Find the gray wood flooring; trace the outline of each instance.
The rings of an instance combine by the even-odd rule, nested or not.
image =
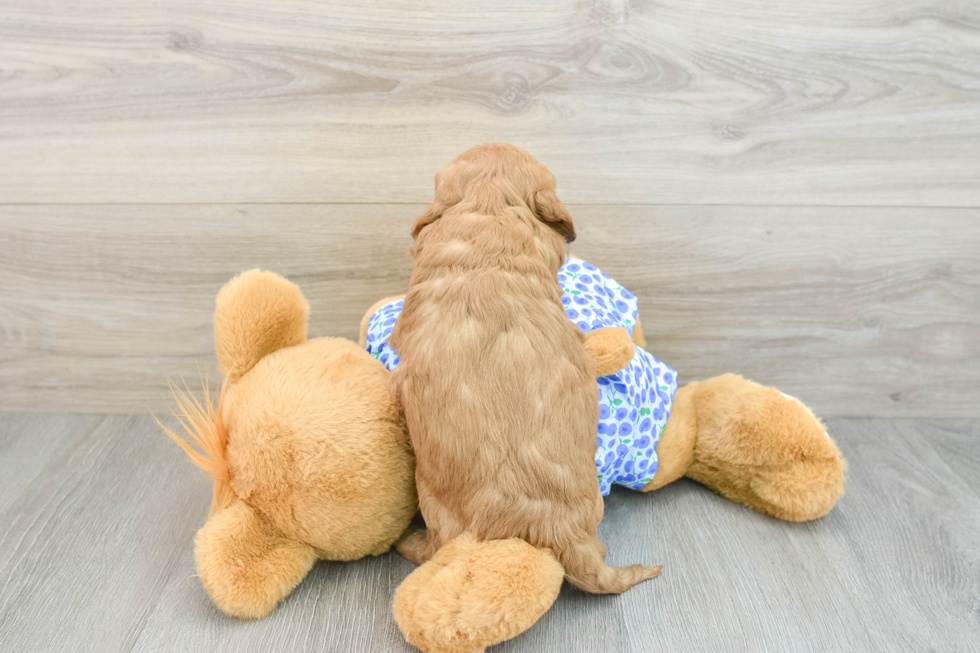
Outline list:
[[[811,524],[789,524],[766,518],[719,498],[697,484],[683,480],[651,495],[614,490],[600,530],[614,564],[642,561],[665,565],[662,576],[619,597],[592,597],[566,586],[553,608],[531,630],[494,651],[638,651],[976,651],[980,646],[980,420],[936,420],[833,419],[828,422],[850,464],[846,495],[828,517]],[[191,539],[207,513],[209,484],[147,416],[0,414],[0,651],[257,651],[408,651],[389,612],[392,593],[413,567],[394,553],[350,563],[321,563],[272,616],[260,622],[239,622],[214,609],[195,576]]]

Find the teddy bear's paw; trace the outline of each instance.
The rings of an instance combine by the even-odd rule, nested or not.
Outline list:
[[[259,515],[243,502],[237,501],[227,508],[215,512],[200,530],[195,538],[195,554],[199,576],[208,594],[219,608],[229,615],[245,619],[257,619],[265,617],[288,595],[310,570],[316,558],[313,548],[305,544],[288,539],[279,534]]]
[[[792,521],[807,521],[823,517],[831,510],[844,491],[843,485],[845,465],[843,459],[832,457],[804,458],[791,464],[763,470],[751,480],[750,486],[756,498],[753,507],[776,518]]]
[[[427,653],[479,653],[488,646],[514,637],[533,625],[548,609],[557,597],[564,577],[564,569],[549,551],[536,548],[519,539],[479,541],[469,533],[449,541],[431,559],[409,575],[397,590],[394,600],[394,616],[403,634],[410,643]]]
[[[600,377],[617,373],[629,364],[634,355],[634,344],[628,331],[621,327],[606,327],[596,329],[584,335],[584,341],[585,347],[596,368],[596,375]]]

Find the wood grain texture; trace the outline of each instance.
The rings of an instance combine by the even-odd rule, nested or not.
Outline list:
[[[641,315],[651,351],[679,370],[682,382],[734,371],[802,398],[822,415],[980,416],[980,210],[795,207],[572,206],[580,234],[571,251],[600,266],[640,296]],[[298,282],[312,304],[311,334],[356,338],[360,315],[379,298],[406,290],[410,267],[408,229],[423,205],[325,205],[131,206],[0,206],[0,410],[107,412],[165,411],[168,377],[192,380],[215,367],[211,326],[214,296],[226,279],[253,266],[271,269]]]
[[[620,596],[589,596],[566,585],[555,605],[529,632],[492,650],[511,653],[565,651],[839,651],[972,651],[980,637],[980,485],[980,420],[900,420],[834,419],[828,423],[850,465],[846,495],[826,518],[806,525],[775,521],[739,507],[686,480],[647,495],[617,488],[608,499],[600,532],[614,564],[640,561],[665,564],[663,575]],[[414,566],[393,553],[349,563],[320,563],[274,614],[258,623],[229,619],[212,606],[195,575],[191,539],[207,513],[210,492],[204,477],[147,417],[116,416],[0,415],[0,446],[29,439],[40,444],[32,461],[0,455],[0,479],[11,498],[0,513],[0,649],[14,651],[229,651],[409,651],[390,616],[393,591]]]
[[[372,3],[296,0],[219,2],[98,0],[74,7],[33,0],[5,0],[0,28],[0,201],[25,203],[208,202],[427,202],[434,172],[462,149],[483,141],[509,141],[526,147],[555,172],[566,201],[584,203],[768,204],[980,206],[980,5],[969,0],[833,0],[776,4],[762,0],[629,0],[456,2],[386,0]]]

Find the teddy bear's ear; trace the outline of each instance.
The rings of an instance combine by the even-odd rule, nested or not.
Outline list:
[[[230,383],[235,383],[263,357],[277,350],[305,342],[308,328],[309,305],[297,286],[274,273],[255,269],[244,272],[231,280],[222,288],[217,297],[214,318],[214,334],[217,357],[221,371]]]

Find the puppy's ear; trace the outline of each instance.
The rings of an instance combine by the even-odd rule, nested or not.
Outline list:
[[[435,177],[435,198],[428,208],[416,221],[412,231],[412,239],[417,239],[422,230],[440,218],[444,212],[460,201],[459,192],[450,175],[446,175],[444,171],[440,171]]]
[[[440,201],[436,200],[430,206],[422,215],[417,218],[412,231],[412,236],[413,240],[418,238],[423,229],[441,217],[445,207]]]
[[[553,188],[547,188],[536,191],[533,196],[531,204],[532,209],[540,220],[562,235],[567,243],[574,241],[576,237],[575,227],[570,214],[557,197]]]

